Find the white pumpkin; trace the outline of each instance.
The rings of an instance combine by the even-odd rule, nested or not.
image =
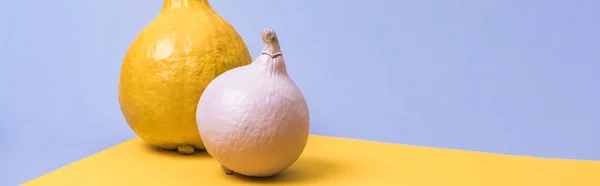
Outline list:
[[[215,78],[206,88],[198,104],[197,111],[197,122],[201,137],[209,154],[221,164],[224,171],[229,174],[233,172],[248,176],[264,177],[276,175],[291,166],[299,157],[305,148],[309,133],[309,113],[306,101],[300,90],[288,75],[284,59],[281,52],[278,39],[274,31],[270,29],[263,29],[262,38],[265,44],[261,54],[255,61],[248,65],[232,69]]]

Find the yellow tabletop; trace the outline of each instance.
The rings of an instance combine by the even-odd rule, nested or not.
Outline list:
[[[276,177],[260,179],[226,175],[222,171],[218,163],[204,152],[190,156],[180,155],[175,152],[157,150],[148,146],[138,138],[130,140],[47,174],[24,184],[28,186],[40,186],[44,185],[59,186],[135,186],[139,185],[150,186],[165,186],[208,185],[212,186],[239,185],[362,185],[379,186],[383,185],[406,186],[529,186],[600,186],[600,162],[571,160],[546,159],[522,156],[513,156],[454,150],[409,146],[311,135],[307,147],[298,161],[288,169]]]

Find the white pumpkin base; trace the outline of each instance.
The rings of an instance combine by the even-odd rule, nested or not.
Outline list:
[[[222,165],[221,166],[222,170],[227,174],[230,175],[236,173],[226,167]]]
[[[246,175],[238,173],[228,168],[223,165],[221,165],[221,168],[225,174],[229,175],[233,175],[237,174],[243,176],[257,178],[268,178],[276,176],[281,172],[279,172],[275,174],[264,176],[258,176]]]

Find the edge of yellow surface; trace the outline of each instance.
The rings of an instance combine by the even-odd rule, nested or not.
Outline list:
[[[171,151],[162,151],[148,146],[140,138],[134,138],[46,174],[23,184],[27,186],[54,185],[68,186],[73,185],[234,185],[262,185],[269,184],[282,185],[362,185],[366,184],[385,185],[409,185],[413,186],[450,185],[465,186],[474,185],[529,185],[559,186],[569,185],[596,186],[600,185],[600,162],[587,160],[570,160],[496,154],[461,150],[445,149],[375,142],[365,140],[311,135],[305,151],[296,163],[275,178],[257,179],[240,176],[230,176],[223,173],[218,163],[203,151],[190,156],[181,155]]]

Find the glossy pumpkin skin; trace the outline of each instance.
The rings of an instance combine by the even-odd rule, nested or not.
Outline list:
[[[251,63],[252,59],[246,46],[241,37],[234,28],[214,11],[206,0],[166,0],[161,13],[148,25],[141,32],[133,42],[125,55],[121,68],[119,87],[119,99],[121,110],[128,124],[134,132],[146,142],[154,146],[166,149],[177,149],[184,154],[194,153],[194,148],[199,149],[205,148],[199,134],[196,122],[196,107],[202,93],[208,84],[217,76],[230,69]]]

